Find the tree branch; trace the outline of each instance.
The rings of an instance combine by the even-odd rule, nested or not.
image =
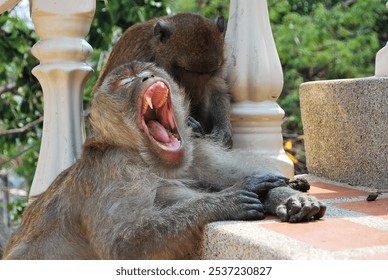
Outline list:
[[[348,7],[354,3],[358,1],[356,0],[347,0],[343,3],[342,4],[343,7]]]
[[[0,167],[12,161],[18,157],[22,155],[33,148],[39,144],[41,143],[39,142],[37,142],[33,144],[29,147],[25,149],[19,153],[13,156],[12,157],[1,162],[0,163]]]
[[[0,137],[10,135],[23,133],[35,126],[43,122],[43,117],[41,117],[36,120],[28,124],[21,128],[7,130],[3,132],[0,132]]]
[[[17,88],[15,83],[10,83],[12,84],[3,85],[5,86],[0,87],[0,96],[5,93],[9,91],[13,91]]]

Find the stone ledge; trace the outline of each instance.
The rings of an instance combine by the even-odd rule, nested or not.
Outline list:
[[[309,193],[324,201],[329,206],[324,219],[308,223],[296,224],[282,223],[274,217],[268,217],[264,220],[251,222],[237,221],[220,222],[212,223],[206,226],[202,246],[201,259],[225,260],[230,259],[303,260],[346,259],[383,259],[388,260],[388,194],[380,195],[374,202],[367,202],[366,198],[371,189],[360,186],[351,186],[342,183],[338,183],[314,176],[305,176],[312,186]]]
[[[388,167],[387,163],[388,153],[387,139],[388,131],[388,77],[370,77],[354,79],[331,80],[303,83],[300,87],[300,98],[301,112],[304,130],[307,166],[310,173],[329,178],[333,180],[349,183],[355,185],[361,185],[379,188],[388,188]]]

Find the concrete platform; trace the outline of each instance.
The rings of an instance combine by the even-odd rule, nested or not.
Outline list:
[[[370,188],[352,186],[335,182],[322,178],[309,175],[303,175],[312,184],[309,193],[324,201],[328,207],[326,215],[323,219],[308,223],[293,224],[289,223],[282,223],[275,217],[268,217],[263,221],[245,222],[236,221],[228,222],[220,222],[209,224],[206,228],[202,248],[201,258],[217,260],[234,259],[301,260],[316,260],[357,259],[388,260],[388,194],[384,193],[374,201],[366,201],[368,194],[374,190]]]

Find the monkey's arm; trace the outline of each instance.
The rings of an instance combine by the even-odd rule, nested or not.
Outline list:
[[[230,122],[229,116],[230,112],[230,95],[228,94],[216,92],[211,95],[210,100],[210,117],[213,123],[213,127],[210,135],[214,140],[219,141],[227,148],[232,148],[233,144],[232,133],[232,126]]]
[[[280,187],[275,189],[271,189],[268,193],[266,199],[264,200],[265,212],[276,215],[284,222],[287,221],[292,223],[299,222],[308,221],[312,219],[319,219],[325,215],[326,209],[326,205],[312,196],[306,195],[298,191],[294,190],[289,187]]]
[[[277,187],[288,182],[288,179],[281,175],[275,160],[262,157],[260,155],[241,150],[227,150],[211,141],[204,139],[194,139],[196,142],[193,163],[189,174],[196,180],[200,182],[205,182],[213,188],[224,189],[240,181],[249,176],[255,176],[254,183],[264,182],[275,183]]]
[[[244,185],[240,184],[218,193],[195,193],[191,191],[184,195],[185,188],[179,185],[163,186],[160,191],[168,193],[156,194],[154,203],[150,204],[150,194],[147,194],[147,189],[137,193],[135,198],[133,192],[127,198],[124,192],[113,201],[108,197],[102,198],[107,200],[105,204],[99,203],[102,207],[101,211],[97,211],[98,217],[90,221],[94,224],[88,229],[95,243],[94,247],[97,251],[98,255],[105,259],[164,259],[183,258],[182,254],[191,250],[198,244],[192,240],[199,240],[201,235],[201,229],[206,223],[222,220],[239,220],[260,219],[264,218],[264,208],[256,194],[246,190]],[[174,196],[178,199],[163,205],[159,200],[168,196]],[[174,191],[180,191],[176,195]]]

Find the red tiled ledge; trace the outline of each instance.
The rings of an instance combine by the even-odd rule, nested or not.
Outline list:
[[[303,175],[312,184],[309,193],[324,201],[328,206],[327,213],[322,220],[306,223],[293,224],[280,222],[276,217],[268,217],[264,220],[251,222],[235,221],[211,223],[205,229],[201,259],[292,259],[296,260],[321,259],[361,259],[388,260],[388,194],[382,194],[374,201],[366,201],[368,194],[375,190],[360,186],[352,186],[309,175]]]

